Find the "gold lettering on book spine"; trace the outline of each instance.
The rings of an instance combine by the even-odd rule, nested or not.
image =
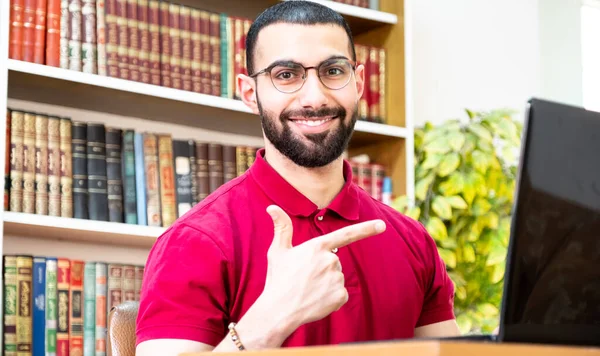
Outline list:
[[[10,178],[11,182],[10,195],[10,211],[17,212],[22,212],[23,206],[23,153],[24,149],[23,144],[23,134],[24,112],[18,111],[12,111],[11,116],[11,142],[10,165]]]

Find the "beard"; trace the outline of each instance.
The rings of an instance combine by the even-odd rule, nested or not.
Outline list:
[[[357,107],[351,114],[350,123],[345,123],[347,112],[342,106],[325,108],[316,111],[310,110],[299,110],[283,111],[278,117],[262,107],[260,101],[257,96],[257,102],[264,134],[277,150],[297,165],[308,168],[322,167],[332,162],[342,155],[352,136],[358,115]],[[332,120],[339,120],[339,125],[334,129],[314,134],[299,134],[292,131],[289,118],[293,116],[309,117],[318,117],[329,116],[336,117]],[[282,124],[281,130],[277,126],[277,120]]]

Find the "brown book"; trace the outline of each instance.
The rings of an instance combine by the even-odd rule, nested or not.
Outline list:
[[[81,18],[82,22],[81,27],[82,32],[81,37],[81,64],[83,72],[95,74],[98,72],[97,59],[97,27],[96,0],[82,0],[82,13]]]
[[[47,13],[45,45],[45,64],[54,67],[60,67],[60,41],[61,35],[60,31],[61,21],[61,0],[47,0]]]
[[[192,90],[197,93],[202,93],[202,75],[201,71],[202,67],[202,60],[201,15],[201,11],[197,9],[192,9],[191,12],[190,35],[191,43],[191,72]]]
[[[82,9],[83,5],[82,0],[69,0],[69,35],[68,50],[69,70],[82,71],[82,66],[81,50],[82,48]]]
[[[257,149],[253,147],[246,147],[246,153],[247,165],[247,169],[250,169],[252,166],[254,162],[256,157],[256,153]]]
[[[191,30],[191,8],[185,6],[181,6],[180,11],[180,19],[179,26],[180,24],[181,47],[181,75],[182,89],[188,91],[192,91],[192,71],[191,67],[192,59]]]
[[[48,119],[48,195],[48,214],[51,216],[61,216],[61,194],[60,190],[61,178],[60,166],[61,161],[60,154],[60,118],[55,116],[49,116]]]
[[[170,2],[169,9],[169,31],[171,51],[170,54],[171,77],[172,87],[176,89],[182,89],[181,72],[181,47],[180,24],[179,26],[180,18],[180,10],[181,6]]]
[[[69,356],[70,342],[69,344],[70,306],[69,308],[70,299],[71,260],[64,258],[58,258],[57,265],[57,307],[56,356]]]
[[[368,101],[369,105],[368,112],[369,110],[368,120],[370,121],[379,122],[379,52],[378,48],[370,47],[369,50],[369,58],[368,62],[369,72],[369,82],[370,86],[369,95],[369,99]]]
[[[168,134],[161,134],[157,136],[158,142],[158,150],[160,177],[160,202],[162,214],[162,227],[168,227],[177,219],[177,214],[175,184],[174,170],[172,137]]]
[[[33,62],[35,49],[34,50],[35,42],[35,25],[36,21],[35,17],[36,5],[36,0],[25,0],[24,2],[23,17],[22,60],[28,62]]]
[[[237,177],[236,153],[236,146],[230,145],[223,145],[223,170],[224,184],[231,180]]]
[[[19,110],[11,110],[11,138],[10,177],[11,181],[10,194],[10,211],[15,212],[22,212],[23,208],[23,174],[24,146],[23,142],[24,138],[24,112]]]
[[[35,140],[35,128],[36,114],[31,112],[26,112],[24,116],[23,133],[23,212],[32,214],[35,213]]]
[[[135,301],[140,301],[141,291],[143,283],[144,267],[145,266],[135,266]]]
[[[387,121],[386,93],[386,85],[387,81],[386,74],[386,51],[384,48],[380,48],[379,51],[379,122],[384,123],[388,122]]]
[[[208,148],[208,162],[209,184],[209,192],[212,193],[218,189],[222,185],[224,180],[223,171],[223,149],[222,144],[214,143],[209,143]]]
[[[239,176],[243,175],[246,171],[248,167],[247,168],[246,147],[244,146],[237,146],[236,149],[236,170],[237,176]]]
[[[364,190],[371,196],[372,190],[372,172],[371,165],[367,163],[358,163],[358,186]]]
[[[356,55],[358,64],[364,66],[365,77],[363,92],[359,101],[359,105],[358,109],[359,113],[359,119],[363,120],[367,120],[368,114],[368,99],[367,101],[369,86],[369,72],[367,67],[368,53],[368,49],[365,45],[357,44],[355,46]]]
[[[150,50],[149,51],[150,83],[156,85],[161,85],[161,43],[160,20],[160,12],[158,0],[149,0],[149,9],[148,13]]]
[[[139,62],[139,54],[140,46],[139,39],[138,16],[138,7],[137,0],[126,0],[126,7],[127,29],[128,36],[127,51],[129,74],[129,79],[133,81],[141,81],[140,77]]]
[[[110,311],[114,307],[120,305],[123,301],[122,287],[123,285],[123,265],[114,263],[108,264],[108,273],[107,286],[108,290],[107,301],[107,311]]]
[[[62,217],[73,217],[73,197],[72,193],[73,187],[73,171],[72,166],[73,162],[72,151],[72,119],[64,117],[60,119],[60,124],[59,128],[60,132],[60,142],[59,146],[60,152],[60,209]]]
[[[70,0],[61,0],[60,38],[60,55],[59,60],[61,68],[68,69],[69,67],[69,51],[70,29],[70,19],[69,4]]]
[[[17,305],[18,305],[16,322],[17,350],[17,355],[27,355],[31,353],[33,337],[32,325],[33,295],[32,290],[33,268],[33,256],[18,255],[16,259],[17,269]]]
[[[69,308],[69,355],[83,355],[83,321],[84,301],[83,288],[84,272],[85,262],[78,260],[72,260],[70,270],[71,274],[70,279]]]
[[[119,67],[119,56],[118,52],[119,44],[119,36],[117,16],[117,0],[106,0],[105,15],[106,37],[106,48],[107,76],[117,78],[120,76]]]
[[[233,67],[234,73],[233,72],[234,79],[237,75],[242,73],[242,62],[243,56],[242,52],[245,48],[245,44],[243,40],[243,24],[244,20],[238,17],[233,17],[233,29],[234,45],[233,47],[234,51],[233,55],[234,61]],[[234,99],[240,99],[240,94],[239,89],[236,84],[234,87]]]
[[[4,197],[4,211],[9,211],[10,191],[11,182],[10,181],[11,159],[10,160],[11,152],[11,116],[11,110],[7,108],[6,122],[5,145],[5,174]]]
[[[160,182],[158,160],[158,144],[156,135],[151,133],[143,133],[143,146],[144,164],[146,180],[146,188],[147,222],[148,226],[162,226],[160,195]]]
[[[35,213],[41,215],[48,215],[48,117],[39,113],[36,117],[35,138],[36,161],[35,164]]]
[[[211,83],[211,56],[210,33],[210,13],[201,9],[200,18],[200,26],[201,34],[200,32],[201,44],[201,71],[202,93],[207,94],[212,94]]]
[[[208,144],[204,142],[195,141],[196,151],[196,178],[198,193],[197,201],[200,202],[210,194],[209,172],[208,163]]]
[[[22,60],[23,56],[23,24],[24,10],[25,0],[11,0],[10,15],[10,21],[9,58],[18,60]]]
[[[211,52],[210,75],[211,73],[211,88],[212,90],[210,94],[217,96],[221,96],[221,62],[220,58],[221,56],[220,15],[217,13],[211,13],[209,20],[210,22],[209,37]]]
[[[46,17],[47,9],[47,0],[37,0],[36,4],[35,17],[35,24],[34,47],[33,63],[44,64],[45,62],[45,49],[46,25],[47,21]]]
[[[135,270],[135,266],[131,265],[123,265],[122,282],[122,292],[123,302],[130,301],[136,301],[135,294],[135,281],[136,275]]]
[[[118,56],[119,78],[124,79],[130,79],[129,64],[129,41],[127,11],[127,0],[116,0],[116,16],[118,37],[118,43],[117,50]]]
[[[106,19],[106,8],[107,0],[96,0],[96,44],[97,66],[97,72],[99,75],[106,76],[108,75],[107,63],[106,34],[107,36]]]
[[[371,164],[371,172],[372,176],[371,181],[371,196],[378,201],[382,201],[382,195],[383,183],[385,176],[385,169],[383,165],[377,164]]]
[[[160,41],[161,45],[160,50],[161,82],[161,85],[165,87],[172,87],[171,70],[171,43],[169,19],[170,15],[168,2],[161,1],[159,8],[159,17]]]
[[[140,81],[144,83],[151,83],[150,74],[150,38],[149,21],[148,14],[149,16],[148,0],[138,0],[138,8],[137,12],[138,18],[139,44],[138,61],[139,59],[138,68],[140,75]]]

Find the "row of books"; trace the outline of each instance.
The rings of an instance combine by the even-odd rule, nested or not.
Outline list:
[[[85,261],[58,257],[22,255],[3,255],[3,292],[4,298],[3,319],[4,345],[3,354],[7,356],[26,355],[54,355],[58,356],[81,355],[106,355],[106,337],[107,317],[111,308],[127,301],[139,301],[144,271],[144,266],[113,263]]]
[[[241,98],[235,83],[236,74],[247,74],[246,61],[246,35],[252,23],[250,19],[214,12],[161,0],[45,0],[37,1],[11,0],[11,15],[9,58],[166,87],[235,99]],[[360,119],[377,122],[385,122],[385,49],[366,45],[356,45],[357,61],[366,66],[366,85],[360,111]]]
[[[107,126],[101,123],[85,122],[55,115],[8,108],[7,116],[5,183],[5,210],[20,212],[152,226],[167,227],[223,184],[244,173],[254,163],[257,147],[226,145],[220,143],[175,139],[169,134],[144,132]]]
[[[332,1],[341,3],[360,7],[367,8],[375,10],[379,10],[379,0],[330,0]]]

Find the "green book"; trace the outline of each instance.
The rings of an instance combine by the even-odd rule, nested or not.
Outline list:
[[[4,355],[9,356],[16,356],[17,347],[16,336],[17,301],[17,265],[16,256],[4,256],[3,260],[4,286],[4,326],[3,330],[4,334],[3,340],[4,344]]]
[[[83,338],[84,346],[83,351],[83,356],[96,356],[96,299],[96,262],[86,262],[84,269],[84,323]]]
[[[57,302],[57,258],[48,257],[46,260],[46,324],[45,332],[46,330],[45,344],[46,356],[56,356],[57,348],[57,309],[58,311]]]

